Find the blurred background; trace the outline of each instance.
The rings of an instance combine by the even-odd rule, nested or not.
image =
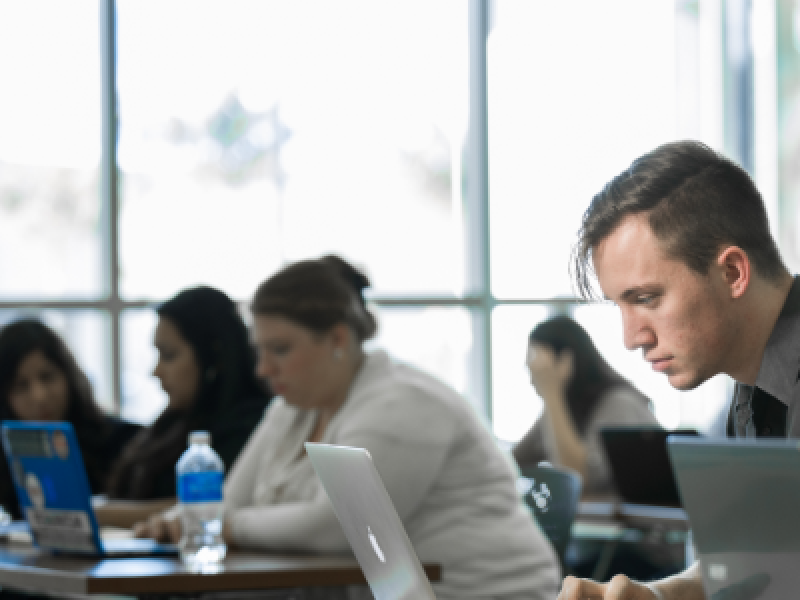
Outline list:
[[[569,313],[585,326],[613,366],[653,399],[657,417],[668,429],[683,425],[710,431],[733,385],[722,376],[689,393],[676,392],[636,354],[624,350],[618,312],[612,305],[580,303],[570,284],[568,263],[581,216],[593,194],[639,155],[669,140],[697,138],[741,163],[755,178],[767,203],[775,235],[793,273],[800,262],[800,3],[794,0],[218,0],[0,0],[0,323],[27,313],[38,315],[64,335],[93,381],[98,398],[108,410],[148,424],[166,401],[151,371],[155,363],[153,305],[187,286],[209,283],[246,304],[258,283],[286,262],[335,252],[365,269],[373,281],[371,300],[381,317],[377,345],[440,376],[465,395],[502,440],[517,441],[542,410],[524,365],[528,334],[536,323],[556,313]]]

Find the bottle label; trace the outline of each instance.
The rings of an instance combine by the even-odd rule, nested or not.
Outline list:
[[[178,498],[181,503],[193,503],[222,502],[223,478],[222,472],[213,471],[211,472],[188,473],[178,477]]]

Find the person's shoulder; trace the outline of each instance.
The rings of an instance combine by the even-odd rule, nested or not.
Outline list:
[[[256,415],[260,418],[271,404],[273,399],[263,395],[249,395],[239,399],[238,401],[224,411],[227,415],[233,415],[240,417],[247,415]]]
[[[612,386],[603,392],[600,399],[600,404],[617,405],[625,405],[648,406],[649,402],[648,398],[631,386],[627,384],[620,383]]]
[[[124,440],[125,443],[132,438],[143,429],[143,425],[129,421],[122,418],[113,416],[109,418],[110,422],[111,432],[109,437]]]
[[[446,428],[450,426],[459,427],[469,408],[463,398],[451,387],[416,367],[392,359],[382,352],[380,368],[373,368],[354,390],[348,407],[347,428],[373,427],[382,424],[396,431],[415,431],[419,433],[430,427]]]
[[[260,423],[271,406],[270,399],[258,396],[242,398],[231,406],[218,412],[209,422],[208,428],[215,437],[224,436],[230,436],[249,435]]]
[[[626,384],[619,384],[611,387],[603,393],[594,412],[592,420],[600,422],[615,422],[626,423],[630,422],[653,423],[657,422],[652,411],[649,399],[631,386]]]
[[[419,404],[448,407],[459,406],[465,401],[452,387],[435,376],[411,364],[392,358],[382,350],[369,355],[366,377],[362,384],[354,389],[354,396],[366,396],[369,404],[390,403]]]
[[[76,430],[76,435],[82,448],[86,447],[91,452],[97,452],[114,456],[132,439],[142,430],[143,426],[115,415],[104,414],[100,417],[99,426],[89,431]]]
[[[284,398],[278,396],[270,400],[265,408],[262,408],[259,413],[260,417],[260,429],[268,428],[269,429],[282,428],[287,426],[297,418],[298,414],[302,410],[287,403]]]

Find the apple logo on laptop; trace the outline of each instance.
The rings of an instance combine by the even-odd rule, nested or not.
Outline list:
[[[381,562],[385,564],[385,557],[377,541],[377,540],[370,527],[368,525],[368,536],[374,551]]]

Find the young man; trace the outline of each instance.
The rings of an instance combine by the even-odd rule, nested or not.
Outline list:
[[[699,142],[669,143],[639,158],[595,196],[585,214],[573,264],[577,285],[585,297],[592,297],[591,274],[593,268],[603,295],[621,310],[625,345],[629,350],[640,349],[654,370],[664,373],[673,387],[689,391],[720,372],[730,375],[737,383],[728,420],[728,435],[738,437],[800,437],[800,281],[789,274],[771,236],[764,204],[751,179],[744,170]],[[619,575],[606,584],[566,577],[559,599],[602,598],[606,600],[697,600],[705,598],[698,564],[677,576],[645,585]]]

